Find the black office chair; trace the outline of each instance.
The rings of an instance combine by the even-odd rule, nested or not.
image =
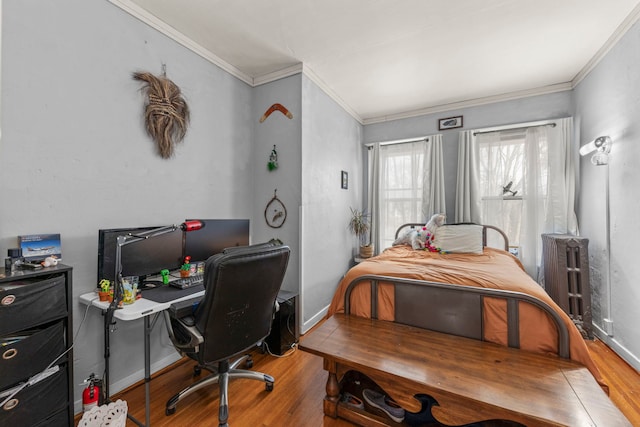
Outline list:
[[[173,415],[178,402],[193,392],[211,384],[219,383],[219,427],[227,427],[228,407],[227,392],[229,379],[240,378],[252,379],[265,382],[266,391],[272,391],[275,379],[269,375],[253,371],[236,369],[244,361],[250,369],[252,361],[248,354],[232,361],[233,358],[262,342],[269,335],[276,304],[276,298],[284,278],[291,250],[275,241],[261,244],[227,249],[222,253],[213,256],[206,261],[204,276],[205,295],[194,310],[191,303],[176,304],[164,312],[167,327],[172,341],[177,350],[199,362],[197,367],[206,369],[214,373],[196,382],[169,399],[166,405],[166,415]]]

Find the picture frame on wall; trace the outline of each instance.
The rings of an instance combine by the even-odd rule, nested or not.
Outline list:
[[[438,129],[441,130],[445,130],[450,129],[459,128],[463,126],[463,116],[454,116],[456,117],[451,117],[440,119],[439,118],[438,125]]]
[[[341,188],[344,189],[348,189],[348,172],[344,171],[341,171]]]

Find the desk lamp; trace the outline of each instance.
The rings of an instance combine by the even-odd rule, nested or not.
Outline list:
[[[195,231],[200,229],[204,226],[203,222],[196,220],[190,220],[178,225],[172,225],[159,227],[154,229],[136,234],[121,235],[117,237],[115,260],[115,282],[113,299],[107,311],[107,319],[111,324],[113,313],[118,307],[122,299],[123,294],[122,269],[122,261],[121,257],[122,247],[134,243],[174,232],[179,229],[185,232]]]
[[[113,300],[106,311],[105,318],[105,359],[108,360],[110,350],[108,334],[108,328],[112,324],[114,313],[123,297],[122,262],[121,255],[122,247],[131,244],[159,236],[165,234],[174,232],[179,229],[185,232],[195,231],[203,228],[205,224],[201,221],[195,220],[190,220],[178,225],[172,225],[159,227],[154,229],[136,234],[119,235],[117,238],[115,261],[115,283]],[[107,362],[105,369],[105,389],[107,400],[109,396],[109,367]],[[144,373],[147,378],[149,373]],[[149,419],[145,425],[149,425]],[[148,387],[148,381],[145,386]]]

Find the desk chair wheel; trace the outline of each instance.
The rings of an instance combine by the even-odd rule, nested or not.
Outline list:
[[[247,369],[251,369],[253,366],[253,358],[252,360],[251,356],[248,356],[245,362],[245,366]]]
[[[274,383],[272,382],[266,382],[265,385],[265,390],[269,392],[273,391],[274,385]]]
[[[166,416],[173,415],[175,413],[176,409],[176,407],[171,407],[173,408],[166,408],[165,410],[165,414]]]
[[[201,374],[202,370],[200,366],[196,365],[193,369],[194,373],[193,374],[194,377],[202,375]]]

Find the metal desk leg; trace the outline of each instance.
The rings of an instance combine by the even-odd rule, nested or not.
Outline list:
[[[108,311],[103,311],[104,321],[104,349],[105,371],[103,386],[105,391],[106,403],[112,402],[109,389],[110,387],[109,369],[110,349],[110,327],[113,320],[112,315],[108,315]],[[135,417],[128,413],[126,417],[140,427],[149,427],[149,390],[147,384],[146,393],[146,425],[141,424]],[[145,376],[149,377],[150,366],[149,347],[149,342],[148,335],[146,335],[145,344]],[[145,330],[148,323],[148,315],[145,318]]]
[[[110,382],[109,373],[110,344],[110,319],[106,311],[103,311],[104,331],[104,360],[105,364],[104,375],[104,381],[103,385],[106,399],[109,400],[110,398],[109,386]]]
[[[146,426],[150,426],[150,383],[151,379],[150,375],[150,337],[151,331],[153,327],[150,321],[150,316],[144,316],[144,327],[145,331],[144,340],[144,348],[145,356],[144,354],[145,372],[145,418]]]
[[[150,335],[161,313],[158,312],[153,315],[153,321],[150,315],[144,317],[144,337],[145,379],[145,415],[146,427],[150,427],[150,384],[151,380],[150,353]]]

